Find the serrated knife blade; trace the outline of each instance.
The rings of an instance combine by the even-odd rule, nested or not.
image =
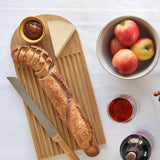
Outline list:
[[[41,124],[48,134],[53,141],[57,142],[61,146],[63,150],[66,154],[70,160],[79,160],[79,158],[77,156],[66,143],[61,136],[60,136],[58,131],[57,130],[44,114],[39,107],[30,96],[27,92],[26,90],[18,79],[14,77],[7,77],[7,78],[10,82],[12,85],[23,99],[25,103],[35,116],[37,119]]]
[[[55,127],[52,124],[44,114],[39,107],[30,96],[27,92],[26,90],[17,78],[13,77],[7,77],[7,78],[19,94],[23,99],[25,103],[35,116],[47,132],[50,137],[53,138],[57,135],[59,134]]]

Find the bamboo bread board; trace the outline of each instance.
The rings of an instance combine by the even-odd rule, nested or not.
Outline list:
[[[67,83],[71,89],[74,96],[87,116],[94,130],[99,144],[103,144],[106,142],[98,110],[89,75],[86,63],[79,36],[77,31],[74,32],[71,38],[64,48],[61,54],[58,58],[55,57],[52,45],[49,31],[47,21],[53,20],[57,20],[68,21],[60,16],[50,15],[39,15],[38,18],[40,18],[45,25],[46,33],[43,39],[40,43],[34,44],[40,46],[45,49],[53,60],[54,64],[58,67],[60,72]],[[39,85],[35,76],[33,70],[25,65],[14,63],[15,70],[18,78],[24,86],[33,99],[37,103],[44,113],[57,129],[66,142],[74,151],[79,149],[75,141],[65,125],[63,125],[57,114],[53,108],[51,104]],[[25,104],[25,108],[30,128],[34,144],[38,159],[42,159],[50,157],[57,155],[64,153],[63,152],[59,145],[53,142],[40,124]],[[19,28],[17,28],[13,35],[11,42],[11,50],[17,45],[30,45],[22,39],[19,33]]]

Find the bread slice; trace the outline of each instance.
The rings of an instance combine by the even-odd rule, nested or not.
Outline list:
[[[23,63],[24,56],[27,52],[29,50],[29,46],[23,46],[21,49],[21,50],[18,57],[18,62]]]
[[[20,53],[22,46],[15,46],[15,48],[13,49],[11,53],[12,58],[16,63],[18,61],[18,57]]]
[[[24,56],[23,62],[28,65],[30,65],[30,62],[33,57],[35,52],[36,52],[36,48],[31,46]]]
[[[43,77],[47,75],[50,69],[50,67],[52,64],[52,60],[49,56],[46,60],[45,64],[40,71],[36,72],[35,71],[35,75],[39,77]]]
[[[44,52],[42,50],[38,48],[35,53],[33,57],[30,62],[30,66],[32,66],[32,67],[36,65],[38,62],[39,61],[41,52]]]
[[[41,57],[40,58],[36,65],[31,68],[35,71],[35,72],[40,71],[45,64],[45,59]]]
[[[66,45],[70,39],[75,30],[75,27],[70,23],[58,20],[54,20],[56,21],[49,21],[47,22],[48,24],[50,34],[53,47],[56,58],[57,57],[59,56],[63,49]]]
[[[46,60],[49,56],[47,52],[44,50],[41,55],[41,57],[42,57]]]

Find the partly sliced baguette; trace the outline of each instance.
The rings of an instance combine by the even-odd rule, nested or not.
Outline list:
[[[17,62],[17,58],[19,55],[23,57],[23,56],[26,57],[26,60],[21,62],[32,67],[36,73],[36,74],[38,78],[39,76],[38,81],[44,92],[46,94],[54,108],[57,112],[59,116],[59,117],[62,121],[68,128],[71,133],[75,139],[79,147],[83,149],[89,156],[95,156],[99,153],[99,149],[94,132],[86,116],[73,96],[70,89],[67,84],[63,79],[56,66],[51,63],[52,62],[47,52],[45,51],[41,48],[37,46],[31,47],[29,48],[36,48],[36,52],[34,49],[34,51],[30,49],[20,55],[21,53],[21,49],[25,46],[21,46],[16,48],[12,51],[12,56],[13,60]],[[35,65],[33,65],[33,60],[34,62]],[[38,59],[36,55],[38,55]],[[52,67],[49,66],[54,66]]]

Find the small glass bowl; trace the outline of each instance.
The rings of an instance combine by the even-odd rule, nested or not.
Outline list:
[[[130,121],[135,117],[137,110],[137,105],[136,103],[131,96],[127,95],[120,95],[116,96],[112,98],[107,106],[107,113],[108,115],[113,121],[122,123],[126,123]],[[126,109],[128,108],[124,108],[128,106],[124,106],[124,103],[122,106],[122,103],[119,101],[123,99],[123,101],[128,100],[126,101],[129,105],[130,104],[132,112],[131,112],[129,117],[128,115],[126,119],[123,115],[124,114],[126,114]],[[112,114],[116,115],[113,117],[111,114],[111,103],[114,103],[112,102],[118,103],[120,108],[119,107],[118,111],[114,110],[112,110]],[[119,104],[121,103],[121,105]],[[119,113],[120,111],[121,113]],[[118,115],[120,114],[120,116]]]

